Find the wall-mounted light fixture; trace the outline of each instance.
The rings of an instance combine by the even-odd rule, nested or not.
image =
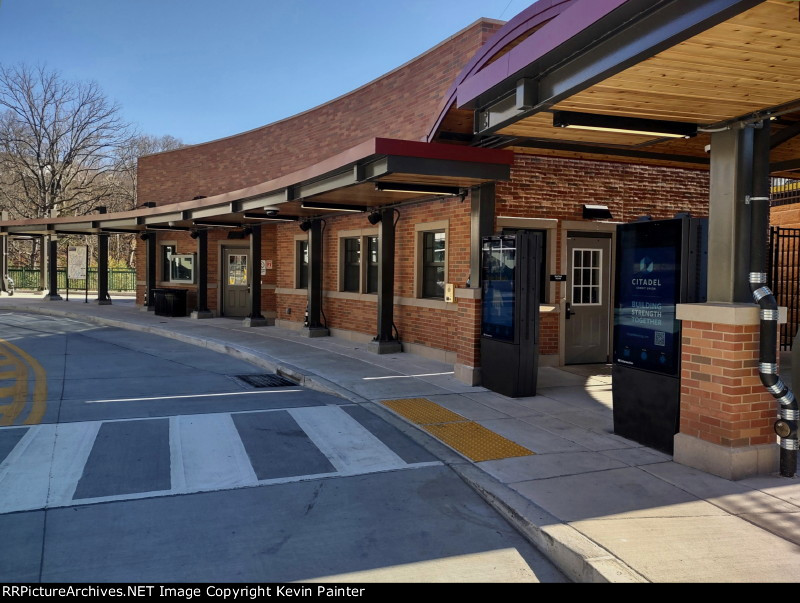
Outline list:
[[[697,125],[688,123],[617,116],[602,115],[565,111],[556,111],[553,115],[553,127],[571,128],[595,131],[672,138],[687,138],[697,134]]]
[[[583,204],[582,218],[587,219],[610,219],[614,217],[607,206],[603,205]]]
[[[375,210],[370,213],[368,217],[368,220],[370,224],[375,225],[381,222],[382,216],[381,212],[379,210]]]
[[[376,190],[384,192],[394,192],[411,193],[425,195],[445,195],[454,196],[459,195],[461,191],[459,187],[436,185],[421,185],[409,183],[377,182],[375,184]]]
[[[304,232],[307,232],[311,227],[311,221],[309,220],[303,220],[299,225],[300,229]]]
[[[366,206],[358,205],[350,205],[309,201],[304,201],[301,206],[303,209],[319,209],[333,211],[356,212],[364,212],[367,210]]]

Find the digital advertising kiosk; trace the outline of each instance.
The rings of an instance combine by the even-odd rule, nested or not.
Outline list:
[[[539,282],[542,257],[542,234],[537,232],[519,231],[515,234],[483,237],[481,259],[482,315],[481,348],[481,376],[483,387],[510,397],[532,396],[536,394],[539,347]]]
[[[673,454],[673,438],[679,429],[681,334],[680,322],[676,318],[676,306],[680,303],[700,303],[706,301],[707,218],[680,217],[676,219],[628,223],[617,226],[617,258],[615,292],[612,379],[614,433],[667,453]]]

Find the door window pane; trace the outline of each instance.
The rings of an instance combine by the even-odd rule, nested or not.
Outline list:
[[[573,263],[573,280],[571,288],[572,293],[571,300],[574,305],[600,305],[602,294],[601,286],[602,278],[602,250],[573,249],[572,259]]]

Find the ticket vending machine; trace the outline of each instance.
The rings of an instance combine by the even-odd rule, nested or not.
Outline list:
[[[676,318],[676,305],[680,303],[700,303],[706,301],[707,219],[682,217],[677,219],[637,222],[619,225],[617,229],[617,259],[615,293],[612,381],[614,430],[617,434],[669,454],[673,454],[673,438],[679,429],[681,334],[680,322]]]
[[[481,359],[482,383],[484,387],[510,397],[532,396],[536,394],[539,347],[539,283],[543,244],[541,232],[519,231],[515,234],[484,237],[482,241],[481,270],[482,304]]]

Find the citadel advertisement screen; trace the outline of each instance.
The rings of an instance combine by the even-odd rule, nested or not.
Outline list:
[[[682,220],[665,220],[656,222],[639,222],[620,226],[619,231],[614,331],[614,362],[622,365],[676,376],[680,364],[679,325],[675,317],[676,305],[679,301],[682,236]]]

